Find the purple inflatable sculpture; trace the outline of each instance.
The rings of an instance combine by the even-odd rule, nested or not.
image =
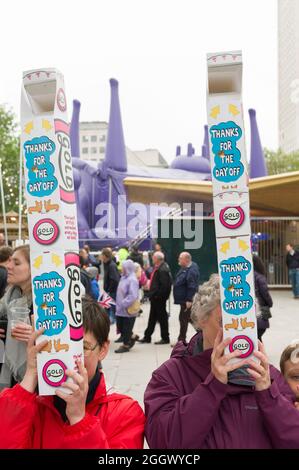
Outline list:
[[[121,116],[117,80],[111,78],[110,82],[111,90],[111,99],[107,146],[104,160],[95,167],[80,159],[79,142],[79,119],[80,105],[79,101],[74,100],[74,109],[71,124],[71,145],[73,158],[74,180],[77,204],[77,211],[80,243],[88,242],[95,250],[107,245],[119,246],[133,240],[126,231],[129,220],[123,217],[129,204],[126,198],[126,192],[122,181],[129,176],[174,180],[210,180],[209,144],[207,126],[205,126],[204,141],[202,148],[202,156],[195,156],[192,144],[188,145],[187,155],[181,155],[180,147],[177,147],[177,155],[169,168],[136,167],[127,165],[126,151]],[[254,150],[254,158],[252,162],[252,173],[254,165],[258,167],[257,176],[262,176],[260,166],[255,160],[261,158],[262,152],[254,116],[251,126],[255,123],[254,133],[251,135],[255,145]],[[139,230],[147,227],[148,213],[144,217],[138,216]],[[212,212],[212,206],[206,209]],[[136,219],[135,215],[130,218]]]

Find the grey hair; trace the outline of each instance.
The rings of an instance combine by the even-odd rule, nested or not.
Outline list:
[[[163,261],[165,257],[164,255],[165,254],[160,251],[155,251],[157,252],[154,252],[153,256],[157,257],[158,260]]]
[[[192,257],[190,253],[188,252],[183,252],[179,255],[183,256],[189,260],[192,261]]]
[[[199,286],[198,290],[194,297],[191,312],[191,320],[195,327],[199,327],[201,321],[209,317],[210,313],[220,304],[220,283],[218,274],[211,274],[209,281],[206,282]]]

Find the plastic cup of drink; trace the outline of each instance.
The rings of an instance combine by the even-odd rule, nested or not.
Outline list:
[[[23,325],[25,324],[30,325],[30,316],[29,318],[30,310],[26,307],[12,307],[11,310],[12,319],[11,320],[11,336],[14,337],[14,328],[18,325]]]

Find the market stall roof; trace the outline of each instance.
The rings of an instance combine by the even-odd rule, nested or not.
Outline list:
[[[162,179],[138,177],[125,177],[124,183],[130,202],[152,203],[193,202],[212,202],[212,185],[211,181]],[[297,172],[287,173],[259,178],[249,179],[250,203],[251,210],[255,215],[292,216],[299,216],[299,171]]]

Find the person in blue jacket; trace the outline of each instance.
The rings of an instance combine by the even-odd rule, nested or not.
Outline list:
[[[175,278],[173,291],[174,297],[174,303],[180,305],[180,313],[179,315],[180,329],[178,341],[185,341],[189,322],[190,322],[191,309],[193,298],[198,289],[200,274],[198,265],[194,262],[192,260],[191,254],[187,252],[182,252],[179,256],[178,262],[180,269]]]

